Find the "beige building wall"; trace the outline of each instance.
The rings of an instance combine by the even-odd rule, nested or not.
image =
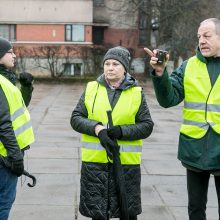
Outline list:
[[[23,23],[74,23],[80,23],[91,24],[93,21],[93,0],[1,0],[0,13],[0,23],[11,23],[9,24],[16,23],[16,24]]]

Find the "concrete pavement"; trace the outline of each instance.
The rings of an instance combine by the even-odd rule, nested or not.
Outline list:
[[[80,134],[72,130],[69,122],[72,111],[78,100],[86,84],[61,84],[49,83],[51,84],[36,83],[31,104],[29,107],[35,132],[36,141],[28,152],[26,162],[26,168],[37,177],[37,184],[33,189],[27,186],[28,179],[20,178],[17,191],[17,197],[12,209],[10,216],[10,220],[84,220],[89,219],[80,215],[78,211],[79,195],[80,163]],[[146,82],[141,84],[145,91],[148,104],[155,124],[153,133],[149,138],[144,140],[143,149],[142,178],[142,204],[143,212],[137,219],[142,220],[187,220],[187,196],[185,170],[176,158],[177,152],[178,138],[179,128],[181,120],[181,112],[182,104],[173,108],[165,109],[161,108],[156,101],[150,79]],[[209,198],[207,212],[207,220],[217,220],[217,201],[213,178],[211,178],[209,192]]]

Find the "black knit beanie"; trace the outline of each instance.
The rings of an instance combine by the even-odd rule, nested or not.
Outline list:
[[[0,58],[2,58],[12,47],[11,43],[7,40],[1,37],[0,38]]]
[[[109,59],[113,59],[119,61],[124,67],[126,72],[130,71],[129,70],[130,62],[131,58],[130,53],[126,48],[119,46],[112,48],[108,50],[103,59],[103,65],[105,61]]]

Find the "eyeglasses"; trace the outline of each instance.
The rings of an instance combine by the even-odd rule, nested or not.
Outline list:
[[[9,51],[6,53],[14,54],[14,51]]]

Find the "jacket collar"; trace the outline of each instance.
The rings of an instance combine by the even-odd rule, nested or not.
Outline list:
[[[137,80],[128,73],[126,73],[124,79],[121,83],[119,87],[117,89],[121,90],[125,90],[131,88],[129,87],[137,86],[138,84]],[[105,79],[104,74],[103,74],[97,78],[96,81],[101,84],[105,86],[105,87],[109,87],[109,86]]]
[[[196,57],[201,61],[207,64],[208,62],[213,61],[215,62],[219,62],[220,58],[220,57],[204,57],[200,51],[200,50],[198,46],[196,53]]]
[[[13,84],[15,85],[17,80],[17,77],[15,73],[7,69],[4,65],[0,64],[0,74],[6,78]]]

